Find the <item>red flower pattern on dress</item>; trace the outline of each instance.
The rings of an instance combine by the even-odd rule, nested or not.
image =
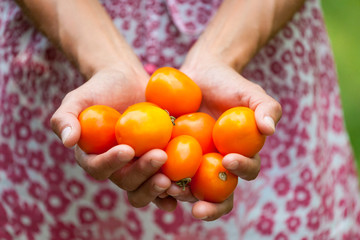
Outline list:
[[[118,195],[112,190],[108,189],[101,189],[94,197],[94,202],[97,207],[104,210],[111,210],[116,207]]]
[[[276,194],[281,195],[279,196],[285,195],[289,192],[290,188],[290,182],[287,176],[282,176],[275,181],[274,186],[274,190],[278,193]]]
[[[25,202],[26,203],[20,204],[19,203],[17,207],[12,209],[14,218],[10,219],[14,227],[15,233],[17,236],[21,233],[25,232],[26,235],[28,239],[36,239],[35,236],[40,230],[40,227],[44,220],[44,217],[37,205],[31,205]]]
[[[51,226],[51,240],[62,240],[75,239],[75,228],[74,224],[70,223],[60,222],[56,222],[55,224]]]
[[[6,224],[8,220],[7,214],[5,209],[0,202],[0,217],[1,215],[0,222],[0,229],[3,229]]]
[[[181,207],[177,207],[175,211],[173,212],[165,212],[161,210],[156,210],[155,220],[158,225],[162,228],[165,233],[171,234],[178,233],[179,229],[184,222],[183,210]]]
[[[43,186],[40,183],[36,182],[30,182],[28,187],[28,191],[30,195],[31,196],[35,199],[39,200],[43,200],[45,192],[45,190]]]
[[[70,201],[66,196],[62,194],[61,190],[59,189],[53,188],[55,189],[50,189],[46,194],[45,204],[46,208],[49,212],[55,216],[60,215],[67,211],[68,206],[69,208]]]
[[[64,147],[52,131],[49,120],[67,93],[84,83],[84,79],[59,50],[36,30],[14,1],[4,0],[0,2],[0,197],[0,239],[90,239],[94,240],[123,239],[257,239],[335,239],[357,240],[360,236],[360,207],[359,186],[353,157],[344,123],[334,61],[324,23],[319,0],[308,0],[303,7],[294,17],[253,59],[243,71],[243,76],[263,87],[267,93],[279,101],[283,108],[283,116],[276,129],[276,134],[268,138],[260,154],[262,158],[262,168],[257,180],[249,182],[240,181],[235,192],[234,208],[229,214],[212,223],[206,223],[192,218],[190,205],[180,203],[174,212],[168,213],[158,209],[153,204],[141,209],[132,208],[126,198],[126,194],[108,181],[99,182],[90,177],[76,164],[73,151]],[[131,46],[150,74],[159,67],[166,66],[180,67],[187,53],[221,4],[222,0],[148,0],[100,0],[116,26]],[[30,217],[39,220],[30,224]]]
[[[290,231],[292,232],[296,232],[299,227],[301,223],[301,219],[298,217],[294,216],[290,216],[286,221],[287,226]]]
[[[263,235],[271,235],[273,231],[274,222],[273,219],[266,216],[261,216],[259,219],[257,224],[256,225],[256,229]]]
[[[96,222],[98,218],[96,214],[95,210],[89,207],[79,207],[78,212],[78,217],[81,223],[86,225],[87,224],[92,224]]]
[[[81,198],[83,195],[85,191],[85,187],[83,183],[75,179],[71,179],[67,184],[66,186],[66,190],[70,193],[73,198]]]

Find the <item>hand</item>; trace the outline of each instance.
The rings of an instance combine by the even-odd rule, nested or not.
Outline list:
[[[181,188],[174,183],[172,183],[170,187],[166,191],[153,201],[159,208],[163,208],[165,205],[165,201],[168,201],[167,205],[170,206],[172,202],[178,200],[178,201],[189,202],[194,203],[192,209],[192,214],[195,218],[200,219],[206,221],[211,221],[215,220],[228,213],[232,210],[233,206],[233,194],[227,199],[223,202],[219,203],[212,203],[204,201],[200,201],[193,196],[191,192],[189,187],[184,188],[186,189]]]
[[[81,111],[90,106],[96,104],[102,104],[110,106],[121,112],[128,106],[137,102],[144,101],[144,92],[148,77],[147,73],[142,69],[136,71],[130,68],[108,68],[98,72],[84,84],[66,95],[60,106],[51,119],[51,125],[54,131],[61,139],[66,147],[73,147],[79,141],[81,129],[77,118]],[[148,204],[169,187],[171,182],[167,177],[157,172],[168,157],[164,151],[156,149],[148,152],[138,159],[134,160],[134,151],[130,146],[124,145],[119,145],[112,148],[106,152],[98,155],[85,153],[77,145],[75,148],[75,157],[79,165],[94,178],[100,180],[109,179],[121,188],[127,191],[129,200],[132,205],[136,207],[142,207]],[[176,206],[176,202],[172,201],[168,205],[168,201],[163,200],[159,202],[159,206],[165,209],[172,210]]]
[[[258,128],[261,133],[265,135],[272,135],[275,131],[275,126],[280,119],[282,112],[280,104],[266,93],[260,86],[248,80],[243,77],[233,69],[219,60],[215,58],[208,57],[199,61],[192,60],[191,55],[180,69],[197,83],[202,90],[203,96],[202,104],[199,111],[207,112],[216,119],[226,110],[232,107],[241,106],[245,106],[251,108],[255,113],[255,117]],[[223,165],[233,173],[244,179],[249,180],[255,179],[260,169],[260,159],[258,155],[255,155],[254,158],[247,158],[238,154],[229,154],[223,158]],[[245,168],[248,172],[243,172]]]
[[[75,145],[79,139],[81,129],[78,120],[78,115],[86,108],[92,105],[99,104],[107,105],[116,109],[121,112],[127,108],[128,106],[137,102],[144,101],[144,95],[146,83],[148,76],[144,70],[137,71],[130,68],[108,68],[100,71],[93,75],[88,81],[78,88],[72,91],[66,95],[61,104],[50,120],[52,128],[56,134],[60,137],[63,143],[67,147],[71,147]]]
[[[200,60],[195,58],[191,51],[181,70],[196,82],[202,90],[203,96],[202,104],[199,111],[208,113],[216,119],[226,110],[232,107],[241,106],[245,106],[251,108],[255,113],[255,118],[260,132],[265,135],[272,135],[275,131],[275,126],[281,117],[282,112],[280,104],[266,93],[260,86],[244,78],[232,68],[218,59],[208,56]],[[245,180],[253,180],[258,176],[260,169],[260,158],[257,153],[253,158],[248,158],[239,154],[232,153],[224,156],[222,163],[224,167],[234,174]],[[195,204],[193,208],[193,216],[199,218],[206,216],[208,220],[213,220],[229,212],[233,206],[233,195],[221,204],[214,204],[201,201]],[[173,196],[177,194],[172,192],[169,188],[168,193]],[[194,201],[191,197],[187,196],[187,200]]]

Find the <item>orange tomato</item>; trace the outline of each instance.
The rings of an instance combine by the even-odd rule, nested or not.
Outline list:
[[[213,131],[213,137],[214,143],[219,152],[225,155],[229,153],[237,153],[243,155],[247,157],[253,157],[263,146],[265,142],[266,136],[261,134],[258,129],[256,124],[254,111],[249,108],[245,107],[235,107],[226,111],[219,117],[214,126]]]
[[[128,107],[126,110],[133,109],[141,108],[145,106],[151,106],[160,107],[155,104],[150,102],[140,102],[135,104],[134,104]]]
[[[168,113],[162,109],[151,104],[143,103],[139,103],[129,107],[121,116],[117,122],[115,128],[116,137],[118,144],[126,144],[132,147],[135,151],[135,156],[139,157],[148,151],[155,148],[164,149],[169,141],[171,137],[173,126],[172,122]]]
[[[218,153],[209,153],[204,155],[203,155],[201,163],[195,175],[194,175],[190,184],[190,188],[192,193],[197,199],[215,203],[219,203],[224,201],[232,194],[236,187],[238,182],[238,177],[227,170],[223,167],[222,162],[223,156]]]
[[[212,137],[213,126],[215,125],[215,119],[208,114],[201,112],[195,112],[197,113],[192,113],[180,116],[175,121],[175,125],[172,134],[172,138],[182,135],[189,135],[195,138],[200,144],[203,150],[203,154],[211,152],[216,152],[216,150]]]
[[[110,107],[102,105],[94,105],[89,107],[82,111],[78,117],[81,127],[81,134],[80,138],[78,142],[78,146],[85,152],[89,154],[99,154],[105,152],[117,144],[115,133],[115,126],[117,122],[121,115],[118,111]]]
[[[202,155],[202,150],[200,145],[195,138],[185,135],[180,136],[176,137],[170,141],[165,150],[168,156],[168,158],[164,165],[161,167],[161,171],[171,180],[175,182],[180,186],[184,188],[191,180],[191,179],[196,172],[200,164]]]
[[[147,102],[148,101],[156,104],[160,107],[167,110],[171,115],[177,117],[184,114],[195,112],[199,109],[201,102],[202,98],[202,94],[200,89],[195,82],[186,75],[180,71],[174,68],[168,67],[164,67],[156,70],[151,76],[147,85],[145,94]]]

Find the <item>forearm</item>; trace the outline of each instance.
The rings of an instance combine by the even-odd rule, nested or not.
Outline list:
[[[270,38],[286,24],[303,4],[305,0],[225,0],[220,7],[218,11],[196,43],[193,48],[191,54],[195,58],[201,58],[201,56],[214,56],[239,71],[245,66],[258,51],[263,46],[268,42]]]
[[[115,66],[130,62],[134,64],[139,64],[138,59],[124,39],[117,30],[106,12],[97,0],[17,0],[17,2],[34,23],[52,42],[58,46],[79,69],[86,77],[90,77],[100,69],[109,66]]]

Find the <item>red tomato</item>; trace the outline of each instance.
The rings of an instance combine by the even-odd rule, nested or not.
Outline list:
[[[199,167],[190,184],[190,188],[192,193],[197,199],[215,203],[219,203],[224,201],[232,194],[236,187],[238,182],[238,177],[227,170],[223,167],[222,163],[223,155],[216,153],[210,153],[203,155],[200,167]]]
[[[157,104],[160,107],[167,110],[171,115],[177,117],[184,114],[195,112],[199,109],[201,102],[202,98],[202,94],[200,89],[195,82],[186,75],[180,71],[174,68],[168,67],[164,67],[158,69],[154,72],[150,78],[146,88],[145,96],[147,101]]]
[[[237,153],[243,155],[247,157],[253,157],[256,153],[260,151],[263,146],[265,142],[266,136],[260,133],[258,129],[256,124],[254,111],[249,108],[245,107],[235,107],[226,111],[219,117],[214,126],[213,131],[213,140],[215,145],[219,152],[225,155],[229,153]]]
[[[195,112],[197,113],[192,113],[180,116],[175,121],[175,125],[172,134],[172,138],[182,135],[189,135],[195,138],[200,144],[203,150],[203,154],[211,152],[216,152],[215,146],[213,142],[212,135],[213,128],[216,122],[214,118],[207,114],[202,112]]]
[[[102,105],[95,105],[89,107],[82,111],[78,117],[81,127],[81,134],[80,138],[78,142],[78,146],[85,152],[89,154],[100,154],[105,152],[117,144],[115,133],[115,126],[117,122],[121,115],[118,111],[110,107]]]
[[[130,106],[120,117],[116,124],[115,131],[118,144],[126,144],[132,147],[135,151],[135,156],[139,157],[151,149],[164,149],[167,145],[171,137],[173,126],[171,119],[168,113],[162,109],[149,103],[140,103]]]
[[[180,186],[184,188],[188,184],[200,165],[202,154],[202,150],[200,145],[195,138],[185,135],[180,136],[176,137],[170,141],[165,150],[168,156],[168,158],[164,165],[161,167],[161,171],[171,180],[175,182]]]

